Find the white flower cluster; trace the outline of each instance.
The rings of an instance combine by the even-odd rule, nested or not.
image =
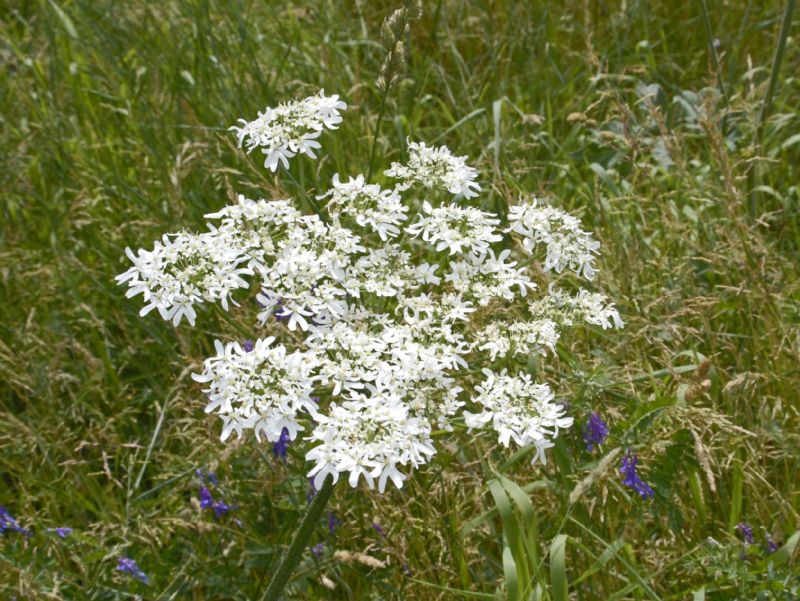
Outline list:
[[[173,235],[164,235],[161,241],[156,241],[152,252],[140,248],[136,256],[128,247],[125,252],[133,264],[131,268],[116,277],[118,284],[126,283],[130,286],[126,296],[130,298],[141,293],[146,304],[139,313],[143,316],[156,308],[164,319],[171,320],[176,327],[184,316],[191,325],[195,325],[196,313],[194,305],[205,302],[219,302],[227,310],[231,293],[238,288],[245,288],[249,286],[242,276],[252,274],[252,269],[241,264],[248,260],[238,246],[230,245],[222,238],[208,233],[197,235],[185,232]]]
[[[536,458],[546,462],[544,450],[553,446],[552,440],[558,435],[560,429],[569,428],[573,422],[573,417],[564,417],[565,408],[554,401],[554,396],[548,384],[535,384],[528,373],[510,377],[504,369],[498,376],[488,369],[482,369],[486,379],[481,385],[475,387],[477,394],[474,400],[484,408],[480,413],[465,412],[465,423],[469,429],[480,428],[490,422],[499,435],[499,442],[507,447],[512,439],[519,446],[535,445],[537,452]]]
[[[194,326],[200,307],[215,303],[227,311],[237,290],[268,334],[248,344],[215,342],[217,355],[206,360],[197,379],[210,399],[205,411],[222,417],[222,439],[250,430],[266,441],[304,440],[315,484],[345,475],[353,487],[362,481],[382,491],[390,481],[400,488],[410,471],[428,462],[436,453],[432,438],[434,430],[493,428],[501,444],[533,445],[540,460],[559,432],[573,423],[547,384],[535,383],[529,375],[512,376],[532,354],[552,353],[563,328],[583,322],[606,328],[623,326],[617,310],[604,296],[583,289],[572,295],[561,291],[529,265],[535,260],[515,247],[510,236],[518,236],[527,254],[543,251],[546,269],[559,273],[566,268],[591,278],[598,245],[575,218],[560,210],[535,202],[510,207],[510,227],[503,232],[498,216],[479,207],[476,171],[445,148],[410,142],[408,165],[395,164],[385,173],[402,181],[388,190],[360,175],[343,181],[335,174],[331,189],[320,195],[321,214],[304,214],[292,200],[256,201],[239,196],[237,203],[210,214],[207,232],[166,235],[149,251],[127,252],[133,266],[116,279],[128,287],[127,296],[144,295],[143,315],[155,308],[177,326],[184,317]],[[338,126],[344,102],[321,95],[273,108],[235,130],[247,148],[264,147],[269,169],[302,151],[312,156],[320,131]],[[413,182],[461,198],[461,202],[436,206],[429,200],[403,197]]]
[[[551,285],[548,289],[547,295],[529,304],[530,313],[537,318],[546,318],[555,320],[564,325],[571,326],[580,321],[607,329],[622,328],[624,324],[615,305],[609,301],[605,295],[582,289],[574,296],[567,294]]]
[[[447,250],[451,255],[464,253],[465,248],[476,255],[483,255],[489,250],[490,244],[501,241],[503,237],[495,230],[500,220],[487,213],[472,207],[460,207],[454,204],[442,207],[433,208],[426,200],[423,204],[424,215],[420,215],[417,222],[406,228],[406,231],[416,237],[421,234],[423,240],[439,251]]]
[[[298,154],[306,154],[311,158],[317,158],[313,151],[322,147],[316,140],[324,129],[336,129],[343,119],[338,111],[346,110],[347,106],[337,95],[325,96],[323,90],[317,95],[308,97],[299,101],[291,101],[273,108],[269,107],[254,120],[239,119],[242,125],[229,128],[237,133],[239,147],[246,146],[249,152],[260,147],[265,155],[265,167],[274,172],[278,169],[279,163],[288,169],[288,159]]]
[[[429,147],[423,142],[413,142],[408,140],[409,160],[405,165],[393,161],[390,169],[385,171],[385,175],[402,180],[398,187],[403,191],[411,187],[414,183],[418,183],[429,189],[438,188],[446,190],[458,198],[462,197],[466,199],[477,197],[480,191],[480,186],[475,180],[478,174],[476,170],[466,164],[467,156],[455,157],[446,146],[434,147]]]
[[[556,323],[549,319],[541,319],[528,322],[516,322],[509,325],[503,322],[493,322],[483,329],[482,333],[478,338],[479,349],[487,351],[493,361],[499,356],[503,357],[510,354],[514,356],[527,358],[531,354],[542,354],[547,349],[554,353],[555,346],[559,339],[559,334]]]
[[[511,224],[507,231],[521,234],[523,247],[532,254],[540,244],[546,247],[545,270],[555,270],[558,274],[568,267],[591,281],[595,273],[594,261],[600,245],[589,232],[582,230],[580,220],[559,209],[545,205],[541,207],[535,197],[532,202],[510,207],[508,218]]]
[[[346,216],[360,226],[370,228],[380,236],[381,240],[385,242],[391,237],[395,237],[401,233],[397,226],[407,218],[408,207],[404,206],[400,197],[396,190],[382,190],[377,184],[366,184],[363,174],[351,179],[346,183],[340,183],[338,173],[333,176],[333,188],[325,194],[318,196],[318,200],[330,199],[327,205],[328,212],[337,221]]]
[[[316,378],[312,376],[313,354],[296,351],[290,353],[283,345],[271,346],[276,338],[271,337],[256,341],[251,350],[244,350],[236,341],[223,346],[219,341],[215,342],[217,356],[206,359],[203,374],[193,374],[193,379],[202,383],[210,383],[207,391],[210,401],[205,409],[207,413],[215,411],[223,418],[222,440],[226,440],[234,430],[239,436],[245,428],[254,430],[257,438],[261,432],[269,442],[277,442],[286,428],[292,441],[303,428],[299,421],[301,414],[306,413],[312,417],[318,418],[316,405],[311,396]]]

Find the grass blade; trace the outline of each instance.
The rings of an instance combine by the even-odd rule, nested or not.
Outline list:
[[[554,601],[568,601],[568,584],[566,572],[565,555],[565,548],[568,535],[560,534],[555,537],[550,548],[550,563],[551,581]]]

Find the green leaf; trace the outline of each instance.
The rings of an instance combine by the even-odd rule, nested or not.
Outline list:
[[[517,601],[519,598],[519,586],[516,563],[510,548],[506,545],[503,550],[503,565],[506,584],[507,594],[508,601]]]
[[[67,33],[71,38],[76,39],[78,38],[77,31],[72,21],[59,5],[53,0],[49,0],[49,2],[65,29]]]
[[[565,548],[568,535],[560,534],[554,538],[550,548],[550,563],[551,581],[554,601],[568,601],[568,585],[566,572],[565,555]]]

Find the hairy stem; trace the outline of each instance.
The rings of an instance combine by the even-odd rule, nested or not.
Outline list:
[[[271,580],[261,601],[278,601],[293,571],[302,558],[304,552],[308,547],[309,540],[319,519],[329,500],[335,486],[331,478],[326,478],[322,487],[317,493],[307,510],[295,535],[288,549],[281,560]]]

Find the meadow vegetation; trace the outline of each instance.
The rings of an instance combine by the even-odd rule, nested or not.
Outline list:
[[[527,368],[553,383],[577,420],[541,465],[463,428],[436,441],[446,451],[385,495],[339,486],[314,537],[323,546],[308,552],[288,588],[290,599],[797,599],[800,592],[797,546],[800,535],[800,274],[800,50],[797,12],[791,34],[780,37],[786,3],[731,0],[717,2],[445,0],[428,3],[405,37],[406,56],[385,98],[376,83],[387,56],[380,26],[400,2],[98,1],[6,2],[0,22],[0,221],[0,503],[30,535],[7,528],[0,539],[0,597],[11,599],[259,599],[307,506],[308,482],[301,449],[289,444],[285,459],[249,437],[220,444],[218,419],[204,415],[205,396],[190,376],[213,351],[213,340],[253,338],[252,327],[235,313],[204,311],[196,327],[171,327],[154,312],[143,319],[113,278],[128,267],[123,249],[148,245],[165,231],[202,230],[205,215],[235,201],[237,194],[267,199],[324,193],[331,172],[356,176],[374,160],[375,175],[400,158],[407,135],[465,153],[481,174],[481,204],[501,212],[525,190],[578,215],[602,244],[600,289],[618,303],[624,330],[581,329],[559,343],[557,355]],[[228,127],[268,106],[320,90],[343,97],[350,107],[320,162],[297,157],[288,172],[269,173],[260,156],[241,153]],[[628,447],[637,452],[639,472],[656,494],[647,500],[623,485],[619,462]],[[611,430],[605,444],[588,451],[581,430],[594,410]],[[212,478],[214,496],[233,508],[218,515],[201,507],[198,492]],[[134,558],[148,583],[117,569],[120,556]],[[742,523],[752,527],[752,544],[743,541]],[[47,528],[73,527],[64,538]]]

